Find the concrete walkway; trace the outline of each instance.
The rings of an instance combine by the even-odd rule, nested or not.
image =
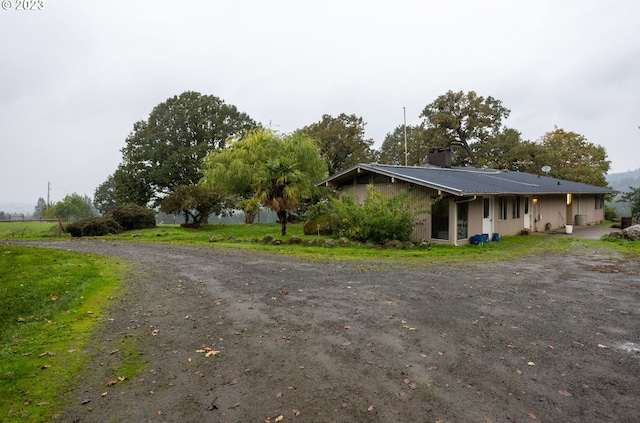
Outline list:
[[[573,234],[566,234],[569,236],[585,239],[600,239],[603,235],[608,234],[613,231],[619,231],[620,229],[613,228],[606,226],[579,226],[573,225]]]

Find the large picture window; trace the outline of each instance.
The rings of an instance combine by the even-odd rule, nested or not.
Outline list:
[[[449,199],[442,198],[433,203],[431,210],[431,237],[435,239],[449,240]]]

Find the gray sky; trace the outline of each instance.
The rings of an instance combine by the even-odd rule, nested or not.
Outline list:
[[[121,163],[121,148],[135,121],[146,119],[154,106],[187,90],[218,96],[260,122],[286,133],[320,120],[322,114],[355,114],[367,121],[366,134],[379,148],[386,134],[403,123],[404,106],[408,124],[418,124],[422,108],[447,91],[472,91],[501,100],[512,112],[505,124],[522,132],[523,139],[536,140],[555,126],[584,135],[588,141],[605,147],[614,173],[640,168],[637,146],[640,138],[640,2],[633,0],[512,0],[388,1],[332,0],[317,2],[272,0],[198,1],[100,1],[42,0],[43,10],[16,10],[18,0],[4,1],[0,10],[0,204],[27,203],[31,212],[39,197],[47,198],[47,182],[51,183],[51,201],[58,201],[73,192],[90,195]]]

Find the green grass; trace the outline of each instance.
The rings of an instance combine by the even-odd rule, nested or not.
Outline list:
[[[29,222],[16,221],[12,222],[0,222],[0,239],[7,240],[37,239],[58,238],[58,234],[59,224],[56,222]],[[60,237],[69,238],[69,234],[62,233]]]
[[[159,225],[157,228],[127,232],[114,236],[99,238],[103,240],[113,240],[194,245],[216,248],[235,248],[260,251],[269,251],[316,261],[321,260],[379,260],[408,263],[476,261],[498,261],[529,254],[561,252],[583,247],[610,248],[632,257],[640,256],[640,242],[632,242],[625,240],[592,240],[578,239],[563,235],[552,236],[541,234],[534,234],[530,236],[503,236],[500,241],[481,245],[452,246],[446,245],[432,245],[430,250],[413,249],[409,250],[386,249],[363,245],[330,248],[294,245],[266,245],[260,241],[266,234],[286,241],[292,234],[307,240],[318,238],[324,240],[329,237],[304,236],[302,224],[288,224],[286,237],[280,237],[281,228],[278,223],[248,225],[242,224],[213,224],[203,225],[200,229],[183,228],[178,225]],[[51,237],[51,227],[56,228],[57,224],[33,222],[24,224],[28,229],[23,239],[38,239]],[[10,233],[7,226],[14,230],[22,223],[0,223],[0,239],[9,239],[6,234]],[[208,242],[211,237],[216,238],[216,242]],[[604,224],[610,227],[610,221]]]
[[[632,256],[640,256],[640,242],[632,242],[624,240],[612,241],[578,239],[563,235],[533,234],[529,236],[502,236],[500,241],[479,245],[454,246],[448,245],[432,245],[430,250],[422,250],[418,248],[408,250],[386,249],[369,245],[352,245],[348,247],[337,246],[333,248],[282,244],[283,245],[266,245],[260,241],[267,235],[286,241],[290,236],[295,235],[305,240],[311,240],[317,238],[324,240],[330,238],[325,236],[304,236],[302,224],[288,224],[286,237],[280,237],[280,224],[209,224],[197,229],[168,225],[161,225],[155,228],[124,233],[107,239],[129,241],[195,245],[216,248],[234,248],[259,251],[266,251],[295,256],[309,260],[376,260],[403,263],[422,263],[476,261],[499,261],[530,254],[544,254],[569,251],[578,248],[610,248]],[[216,242],[208,242],[211,237],[216,238]]]
[[[42,421],[49,420],[64,409],[64,397],[81,374],[88,358],[86,351],[87,343],[95,325],[102,320],[102,311],[113,299],[120,283],[118,275],[122,266],[113,260],[90,255],[53,250],[3,245],[0,249],[0,297],[2,301],[0,312],[0,421]]]

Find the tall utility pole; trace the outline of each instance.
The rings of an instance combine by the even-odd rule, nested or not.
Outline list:
[[[48,209],[50,206],[50,182],[48,181],[47,198],[46,208]]]
[[[408,164],[408,160],[407,141],[406,122],[406,107],[403,107],[404,123],[404,148],[405,162],[405,166],[409,165]]]

